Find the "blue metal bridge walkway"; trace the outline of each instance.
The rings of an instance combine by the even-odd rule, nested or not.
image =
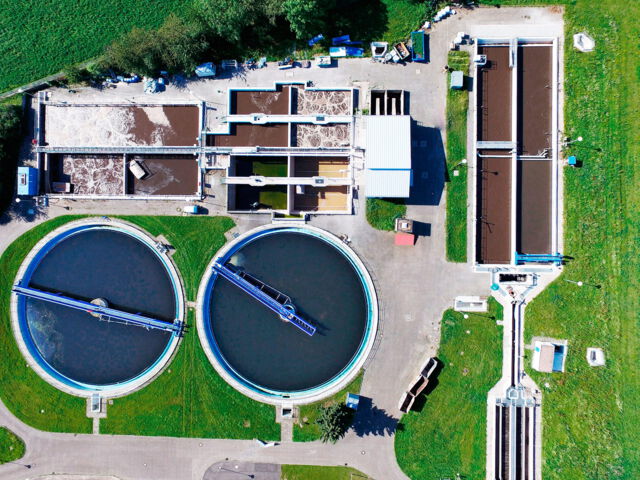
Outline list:
[[[19,295],[44,301],[84,311],[91,314],[96,315],[109,321],[116,321],[149,329],[157,329],[171,332],[180,333],[182,329],[182,322],[176,320],[172,323],[148,317],[138,314],[130,313],[80,300],[75,299],[58,294],[52,293],[29,287],[25,287],[15,284],[11,291]]]
[[[317,329],[295,313],[295,307],[286,296],[282,295],[286,300],[285,303],[281,303],[268,294],[261,288],[251,283],[246,279],[226,266],[216,262],[212,267],[215,272],[232,283],[277,314],[282,318],[298,328],[308,335],[313,336]],[[270,290],[276,291],[270,287]],[[257,280],[252,277],[253,280]]]

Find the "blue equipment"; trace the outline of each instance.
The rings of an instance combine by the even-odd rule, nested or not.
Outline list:
[[[58,294],[47,292],[33,288],[14,285],[12,292],[29,298],[33,298],[87,312],[105,321],[116,321],[149,329],[157,329],[176,333],[180,333],[182,329],[182,322],[176,320],[172,323],[151,318],[138,314],[125,312],[118,310],[84,301],[71,298]]]
[[[217,262],[212,267],[215,272],[232,283],[277,314],[282,319],[289,322],[311,337],[315,334],[316,328],[297,315],[295,311],[295,307],[291,302],[289,298],[258,280],[245,274],[245,276],[235,272],[225,265]],[[274,297],[268,294],[267,290],[275,293]]]
[[[552,263],[556,265],[562,265],[563,257],[560,253],[552,254],[523,254],[516,252],[515,256],[516,264],[520,265],[526,263]]]

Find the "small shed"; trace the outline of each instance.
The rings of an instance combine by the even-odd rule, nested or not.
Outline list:
[[[464,75],[462,71],[453,71],[450,76],[450,88],[453,89],[459,90],[463,88],[464,86]]]
[[[38,194],[38,169],[31,167],[18,167],[17,180],[17,194],[21,196],[34,196]]]
[[[552,372],[563,372],[564,370],[567,347],[566,343],[557,343],[549,341],[536,341],[534,344],[534,351],[532,361],[532,368],[541,372],[551,373]]]

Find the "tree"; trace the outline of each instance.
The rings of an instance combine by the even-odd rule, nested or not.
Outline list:
[[[0,105],[0,212],[2,212],[10,205],[15,185],[16,171],[22,126],[22,110],[19,106],[11,105]]]
[[[241,32],[247,27],[255,24],[263,14],[263,8],[261,2],[253,0],[196,0],[194,7],[197,15],[203,23],[205,27],[224,39],[231,42],[241,40]]]
[[[319,416],[316,422],[319,426],[321,433],[321,438],[324,443],[328,442],[335,443],[344,436],[352,420],[352,412],[342,403],[334,403],[330,405],[322,408]]]
[[[192,72],[195,68],[208,48],[209,44],[200,25],[194,22],[188,22],[173,14],[171,14],[165,21],[158,31],[158,36],[160,43],[160,56],[164,69],[172,73],[179,72]]]
[[[165,21],[158,30],[147,30],[135,28],[121,39],[116,41],[106,49],[104,63],[110,67],[123,73],[136,73],[151,77],[155,76],[162,70],[174,73],[193,70],[209,46],[201,26],[196,21],[188,22],[172,14]]]
[[[322,18],[325,11],[326,13],[327,4],[332,2],[324,2],[320,0],[285,0],[283,3],[283,11],[286,18],[290,25],[291,30],[295,33],[297,38],[301,39],[310,37],[320,32],[323,23]]]
[[[86,84],[91,78],[91,74],[88,70],[77,65],[71,65],[66,67],[64,71],[64,75],[68,84]]]
[[[157,31],[135,28],[127,34],[107,47],[105,54],[105,63],[111,67],[121,72],[127,73],[131,72],[141,74],[147,76],[155,76],[162,67],[160,40]]]

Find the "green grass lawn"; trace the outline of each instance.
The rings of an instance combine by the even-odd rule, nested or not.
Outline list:
[[[0,427],[0,464],[17,460],[23,457],[25,452],[25,445],[23,441],[11,431],[4,427]]]
[[[103,2],[96,0],[0,0],[0,70],[0,92],[19,86],[60,71],[67,65],[87,60],[102,53],[103,47],[135,26],[142,27],[158,27],[169,13],[177,12],[191,1],[187,0],[167,0],[160,2],[145,0],[130,1],[118,0]]]
[[[67,216],[57,218],[36,227],[23,235],[7,248],[0,259],[0,358],[0,397],[13,414],[24,422],[40,430],[62,432],[91,433],[91,421],[85,416],[86,400],[70,396],[61,392],[44,381],[28,367],[15,342],[10,319],[10,294],[12,285],[20,265],[26,255],[45,234],[76,217]]]
[[[526,342],[535,334],[569,340],[566,373],[550,375],[532,372],[532,376],[543,391],[543,475],[547,480],[640,479],[640,401],[638,313],[640,309],[637,292],[640,288],[640,179],[639,171],[640,147],[638,140],[640,101],[637,91],[640,78],[638,50],[640,3],[605,0],[596,3],[579,0],[566,7],[566,36],[585,30],[596,39],[596,51],[586,54],[574,51],[569,40],[566,47],[565,130],[570,137],[584,136],[583,143],[571,145],[571,153],[584,163],[581,168],[565,169],[565,236],[563,253],[574,258],[565,268],[563,278],[601,285],[601,289],[557,281],[530,304],[526,311]],[[598,346],[605,350],[607,366],[598,369],[587,367],[586,347]],[[549,381],[549,390],[542,386]]]
[[[147,387],[129,396],[117,399],[108,408],[108,418],[101,423],[101,430],[105,433],[180,436],[190,436],[277,440],[280,436],[273,407],[255,402],[237,392],[219,377],[201,349],[197,333],[193,325],[194,312],[190,310],[188,318],[189,329],[182,341],[174,358],[166,370]],[[64,394],[42,380],[27,367],[14,341],[8,308],[10,287],[23,258],[44,234],[77,217],[65,216],[49,221],[24,234],[9,247],[0,259],[1,304],[0,343],[4,361],[0,363],[0,391],[4,402],[16,416],[26,423],[42,430],[87,433],[91,431],[91,422],[85,415],[86,402],[82,399]],[[153,235],[163,234],[176,249],[173,257],[184,280],[187,299],[194,300],[199,282],[211,257],[225,242],[224,233],[234,225],[231,219],[224,217],[155,217],[131,216],[122,218],[140,226]]]
[[[455,90],[448,88],[447,93],[446,122],[447,127],[446,138],[447,177],[446,192],[446,204],[447,208],[446,223],[446,253],[448,261],[457,262],[466,262],[467,256],[467,178],[468,166],[460,163],[460,161],[467,158],[467,127],[468,93],[467,89]],[[464,51],[454,51],[449,53],[448,65],[455,70],[463,71],[467,76],[469,67],[469,53]],[[459,172],[459,176],[454,176],[454,170]]]
[[[391,44],[401,41],[406,41],[410,38],[410,33],[420,27],[424,21],[424,17],[426,10],[424,2],[409,0],[381,0],[387,9],[387,24],[386,31],[380,40],[389,42]]]
[[[372,198],[367,198],[366,203],[366,214],[367,220],[371,226],[377,229],[382,230],[390,231],[394,230],[395,224],[395,218],[406,216],[406,206],[403,200]]]
[[[454,478],[457,472],[469,479],[484,479],[486,440],[486,401],[488,392],[500,378],[502,361],[502,329],[489,317],[502,318],[502,307],[494,300],[490,300],[490,313],[470,314],[468,320],[460,313],[448,310],[443,314],[440,347],[437,355],[443,365],[436,388],[427,396],[421,411],[408,413],[402,417],[396,434],[395,445],[397,459],[400,466],[410,478],[424,480],[438,480],[445,477]]]
[[[300,406],[299,420],[302,424],[302,428],[298,422],[294,426],[294,430],[293,434],[294,441],[298,441],[302,442],[320,440],[321,433],[316,421],[319,416],[321,407],[329,405],[333,403],[345,402],[347,393],[352,393],[359,394],[362,382],[363,375],[362,371],[349,385],[331,397],[322,401],[306,405]]]
[[[358,470],[348,467],[337,466],[335,467],[319,466],[297,465],[281,465],[281,480],[359,480],[357,479],[365,480],[370,478]]]

